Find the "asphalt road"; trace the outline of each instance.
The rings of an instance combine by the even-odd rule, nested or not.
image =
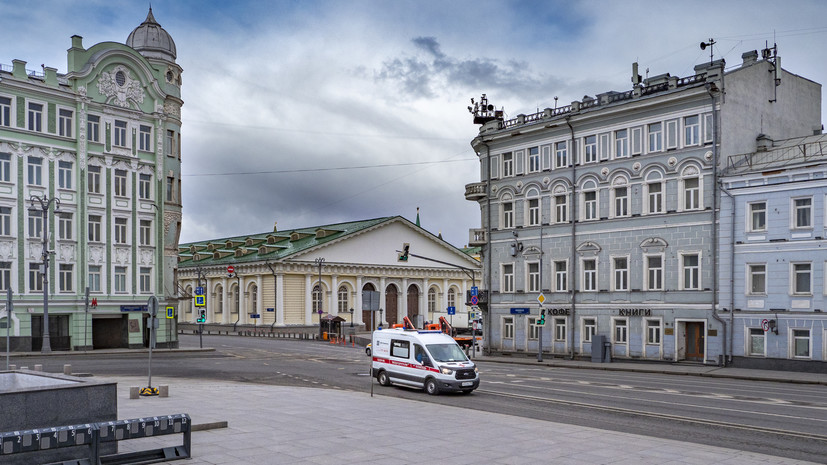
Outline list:
[[[353,390],[403,398],[538,419],[752,451],[789,458],[827,463],[827,386],[807,385],[684,376],[545,367],[486,362],[479,363],[483,383],[471,396],[451,395],[429,396],[420,391],[403,388],[378,386],[369,376],[369,359],[361,347],[339,346],[313,341],[217,336],[203,336],[204,347],[215,347],[215,352],[183,353],[153,353],[152,376],[231,380],[243,382]],[[75,372],[87,372],[97,375],[146,375],[148,370],[147,354],[99,357],[92,355],[68,354],[59,356],[22,358],[11,362],[20,365],[43,364],[46,371],[62,371],[62,363],[71,363]],[[181,335],[181,347],[198,347],[198,336]],[[463,428],[462,418],[455,418],[449,423]]]

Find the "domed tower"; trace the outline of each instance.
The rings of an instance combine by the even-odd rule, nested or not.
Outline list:
[[[131,47],[147,58],[155,58],[174,62],[177,54],[175,43],[170,35],[155,19],[150,6],[147,18],[144,22],[131,32],[126,41],[126,45]]]

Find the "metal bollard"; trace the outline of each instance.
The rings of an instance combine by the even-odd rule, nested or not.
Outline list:
[[[167,385],[160,385],[159,388],[159,393],[160,397],[169,397],[169,386]]]
[[[140,388],[138,387],[130,387],[130,399],[138,399],[139,397]]]
[[[72,373],[71,364],[64,364],[63,371],[64,375],[71,375]]]
[[[43,371],[43,367],[42,364],[35,364],[34,367],[34,371],[38,371],[42,372]]]

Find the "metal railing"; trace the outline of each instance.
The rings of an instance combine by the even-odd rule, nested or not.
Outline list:
[[[752,152],[752,153],[729,156],[727,162],[727,171],[731,172],[746,171],[786,166],[799,163],[806,163],[824,160],[827,156],[827,135],[817,140],[783,147],[772,150]]]

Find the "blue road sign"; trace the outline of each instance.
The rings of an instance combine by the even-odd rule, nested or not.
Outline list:
[[[204,294],[204,287],[200,286],[197,286],[195,289],[195,294],[201,295]]]
[[[456,307],[454,306],[448,306],[447,309],[447,314],[450,315],[455,315],[456,313]]]
[[[510,308],[510,313],[513,314],[519,314],[517,315],[524,314],[530,314],[530,308],[524,307],[526,308]]]
[[[266,311],[269,312],[273,312],[276,310],[273,308],[266,308]]]
[[[167,315],[166,313],[166,318],[172,319],[173,317],[174,319],[174,307],[168,306],[170,307],[166,307]]]
[[[204,307],[206,304],[206,297],[203,295],[196,295],[195,298],[195,306],[198,307]]]
[[[478,294],[478,287],[476,286],[472,286],[470,290],[471,297],[472,296],[477,296]]]
[[[250,317],[254,319],[257,319],[261,317],[261,315],[259,314],[250,314]]]

